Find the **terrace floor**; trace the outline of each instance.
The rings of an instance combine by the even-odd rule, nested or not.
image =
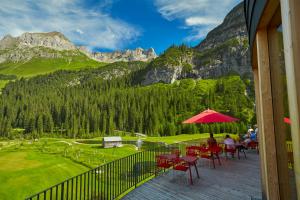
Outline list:
[[[221,160],[222,166],[219,166],[216,161],[216,170],[209,166],[209,160],[202,160],[198,161],[198,168],[200,179],[197,178],[194,168],[192,169],[194,185],[190,185],[188,179],[188,173],[171,170],[158,176],[142,185],[129,193],[122,200],[138,200],[142,199],[149,200],[171,200],[178,199],[182,200],[205,199],[219,200],[224,199],[224,200],[257,199],[261,199],[260,167],[259,156],[255,151],[248,151],[246,160],[242,155],[240,160],[236,159],[226,159],[222,157]]]

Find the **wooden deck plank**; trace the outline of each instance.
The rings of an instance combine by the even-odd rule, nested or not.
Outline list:
[[[138,200],[142,199],[153,200],[151,199],[160,200],[174,200],[178,199],[183,200],[204,199],[217,200],[228,199],[235,200],[256,198],[254,199],[261,199],[260,167],[258,154],[252,151],[247,153],[247,159],[242,158],[241,160],[235,159],[229,159],[221,158],[222,165],[220,166],[217,164],[215,169],[210,168],[205,161],[198,162],[198,168],[200,179],[198,179],[194,170],[192,169],[194,185],[190,185],[188,179],[188,174],[186,173],[171,170],[149,181],[127,194],[123,199],[126,200]]]

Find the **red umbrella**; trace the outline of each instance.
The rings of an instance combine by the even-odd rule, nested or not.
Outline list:
[[[284,118],[284,122],[288,124],[291,124],[291,122],[289,118],[285,117]]]
[[[217,123],[230,122],[234,122],[239,120],[239,119],[228,116],[220,113],[213,110],[208,109],[204,111],[197,115],[192,117],[193,118],[188,119],[183,122],[184,124],[197,123]]]

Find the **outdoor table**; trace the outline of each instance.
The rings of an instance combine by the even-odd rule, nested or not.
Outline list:
[[[193,165],[195,168],[195,170],[197,174],[197,177],[200,178],[199,175],[198,170],[196,165],[197,163],[198,158],[194,156],[187,156],[179,157],[175,154],[161,154],[160,156],[164,157],[165,158],[170,161],[174,166],[174,163],[175,165],[174,160],[178,159],[183,161],[187,163],[189,165],[189,169],[190,183],[193,184],[191,168]]]
[[[239,160],[240,158],[240,152],[242,152],[242,150],[246,149],[245,144],[241,143],[236,143],[234,144],[235,146],[236,151],[237,149],[237,154]],[[224,142],[220,142],[219,144],[221,144],[225,145]],[[244,152],[243,150],[245,157],[246,158],[245,150]]]
[[[236,150],[237,148],[237,154],[239,160],[240,158],[240,153],[242,150],[246,149],[245,145],[241,143],[236,143],[235,146]],[[246,156],[245,151],[243,151],[245,156],[246,159]]]
[[[198,158],[193,156],[184,156],[179,159],[181,159],[186,162],[187,162],[189,166],[190,182],[192,185],[193,183],[191,170],[191,166],[194,166],[195,170],[197,174],[197,177],[200,178],[199,175],[198,170],[196,165]]]

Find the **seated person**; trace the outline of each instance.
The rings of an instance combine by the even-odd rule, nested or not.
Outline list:
[[[257,132],[253,131],[250,133],[250,137],[251,141],[256,141],[257,140],[256,133]]]
[[[247,149],[249,143],[251,142],[250,135],[248,135],[245,137],[244,144]]]
[[[225,146],[226,144],[227,149],[235,149],[235,141],[228,135],[226,135],[226,137],[224,141]]]
[[[248,138],[250,138],[250,132],[248,131],[243,137],[244,140]]]
[[[210,133],[210,138],[208,138],[207,143],[209,147],[212,147],[217,145],[217,142],[215,138],[214,138],[212,133]]]

